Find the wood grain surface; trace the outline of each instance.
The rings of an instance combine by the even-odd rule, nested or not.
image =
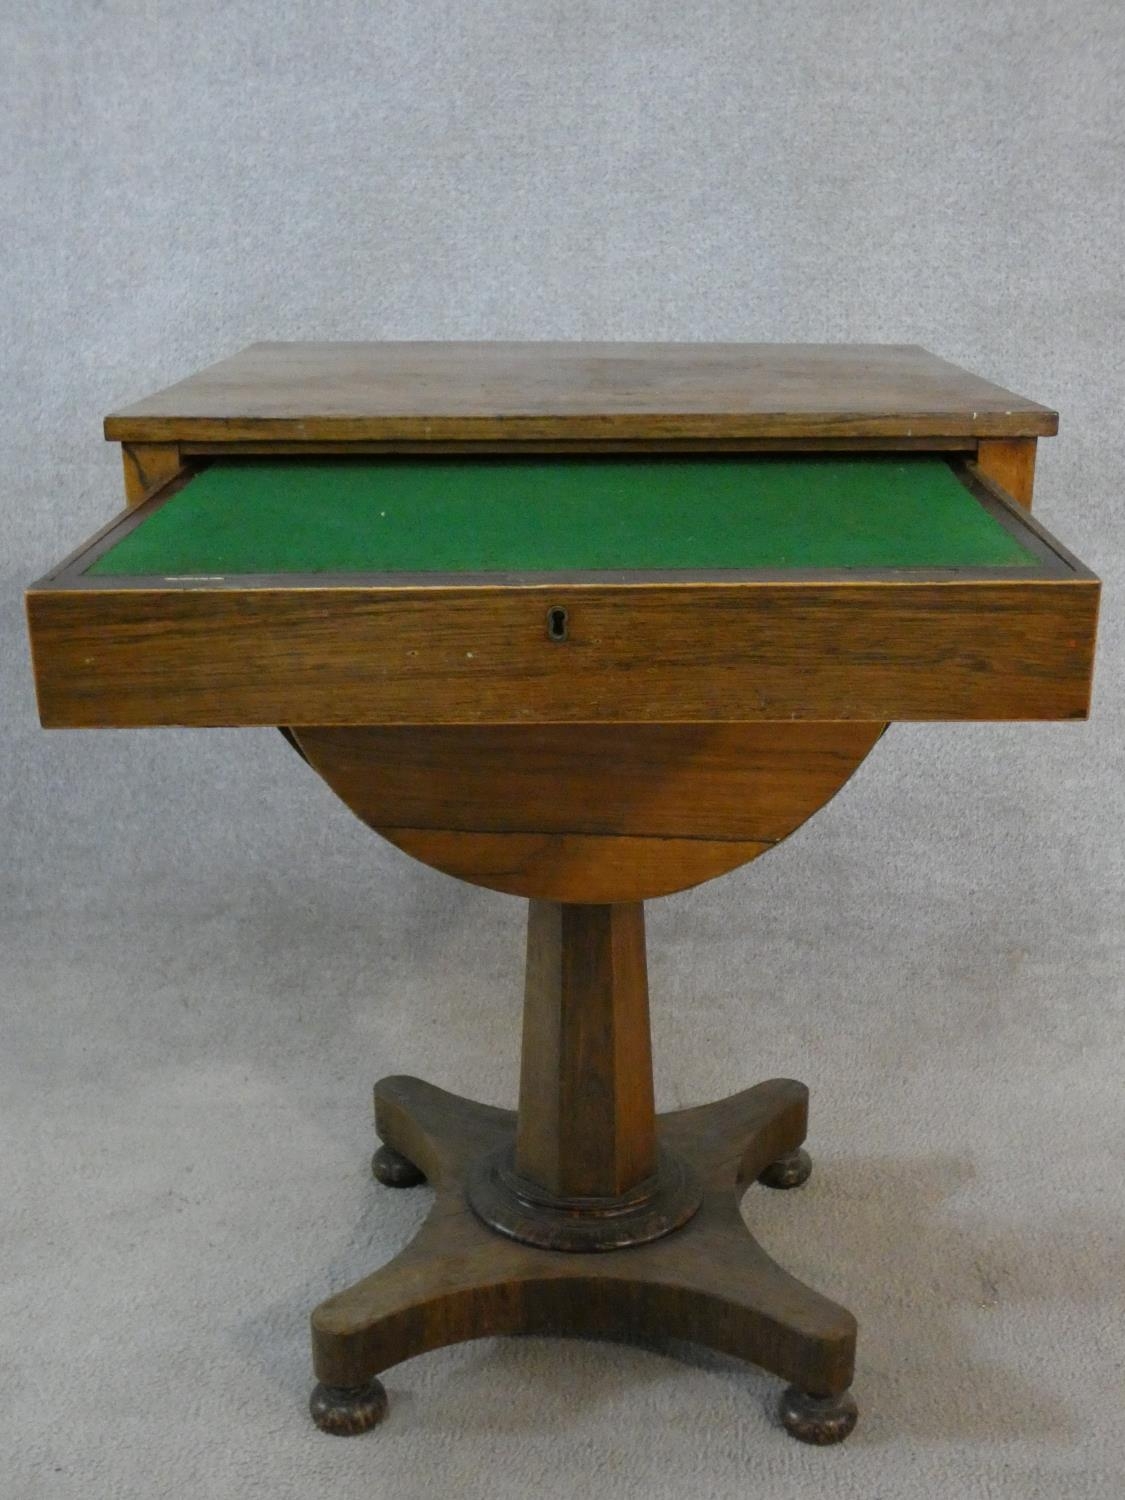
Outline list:
[[[294,731],[308,761],[368,826],[502,833],[567,833],[778,842],[837,791],[877,740],[883,725],[862,723],[710,724],[515,726],[300,727]]]
[[[1037,443],[1035,438],[987,439],[978,444],[976,463],[980,470],[999,485],[1001,489],[1029,510],[1032,506]]]
[[[461,1341],[508,1333],[684,1339],[758,1364],[807,1392],[826,1395],[847,1390],[854,1367],[856,1324],[852,1315],[792,1277],[773,1261],[748,1231],[738,1207],[745,1190],[773,1160],[800,1145],[806,1133],[807,1091],[800,1083],[775,1079],[718,1102],[659,1117],[660,1141],[689,1160],[707,1185],[703,1205],[684,1227],[647,1245],[597,1255],[538,1249],[498,1236],[467,1208],[462,1183],[478,1158],[514,1139],[514,1114],[457,1097],[414,1078],[390,1078],[376,1085],[376,1120],[382,1139],[419,1166],[437,1192],[434,1204],[417,1236],[392,1262],[322,1303],[312,1314],[315,1373],[329,1387],[356,1387],[400,1361]]]
[[[643,904],[563,904],[553,901],[531,901],[529,912],[519,1114],[514,1163],[520,1175],[556,1197],[618,1196],[656,1172],[656,1145]]]
[[[627,902],[669,894],[731,870],[775,846],[836,793],[879,738],[883,725],[862,723],[768,723],[758,724],[340,727],[300,728],[292,734],[302,754],[358,817],[408,854],[459,878],[513,894],[560,901]]]
[[[27,597],[41,719],[47,727],[452,723],[1006,719],[1083,717],[1088,707],[1098,600],[1098,582],[1081,576],[1068,579],[654,584],[630,588],[614,584],[448,588],[438,600],[433,589],[333,586],[41,588]],[[569,611],[568,639],[558,645],[546,638],[546,611],[558,604]]]
[[[127,442],[368,441],[691,439],[1031,436],[1055,432],[1057,414],[913,346],[847,345],[400,342],[396,343],[260,343],[106,418],[106,437]]]
[[[459,879],[506,893],[539,899],[578,902],[612,902],[645,900],[684,890],[731,871],[767,852],[773,844],[745,841],[564,834],[477,833],[396,827],[378,831],[407,855]]]
[[[138,443],[122,445],[123,472],[126,501],[130,507],[138,505],[178,475],[187,466],[176,444]]]

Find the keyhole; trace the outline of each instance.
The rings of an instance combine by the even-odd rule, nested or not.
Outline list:
[[[560,607],[553,607],[547,611],[547,633],[550,640],[559,642],[567,640],[568,622],[567,609]]]

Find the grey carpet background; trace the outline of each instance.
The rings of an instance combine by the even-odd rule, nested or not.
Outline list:
[[[1125,11],[1113,0],[945,0],[944,4],[486,0],[9,4],[0,7],[2,281],[0,952],[0,1496],[8,1497],[490,1496],[1109,1498],[1125,1489],[1123,1340],[1122,711],[1123,93]],[[390,1371],[391,1418],[370,1438],[334,1442],[307,1424],[306,1310],[405,1242],[427,1198],[378,1190],[368,1176],[370,1080],[400,1068],[499,1103],[514,1098],[523,912],[517,902],[456,884],[378,843],[271,732],[41,733],[34,717],[19,591],[120,505],[118,455],[99,439],[103,413],[258,338],[753,339],[918,341],[1063,412],[1062,435],[1041,445],[1037,510],[1107,581],[1097,703],[1090,725],[897,726],[838,799],[780,850],[732,877],[650,908],[659,1102],[692,1103],[780,1071],[811,1082],[817,1175],[800,1195],[750,1194],[745,1212],[781,1261],[858,1312],[860,1429],[842,1450],[801,1449],[773,1426],[774,1381],[698,1351],[491,1340],[431,1355]]]

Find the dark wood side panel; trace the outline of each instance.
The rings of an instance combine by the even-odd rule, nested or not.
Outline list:
[[[606,722],[1079,718],[1087,713],[1098,600],[1097,580],[1075,578],[1031,581],[712,583],[442,589],[440,601],[427,588],[67,588],[56,585],[29,591],[28,609],[41,717],[47,727],[183,725]],[[545,638],[545,611],[557,602],[569,609],[569,639],[556,645]]]
[[[178,445],[151,443],[122,444],[123,475],[127,506],[132,507],[138,505],[176,477],[185,467]]]
[[[979,442],[976,460],[977,468],[997,484],[1004,492],[1026,508],[1032,508],[1037,442],[1036,438],[1017,438],[1013,439],[987,439]]]

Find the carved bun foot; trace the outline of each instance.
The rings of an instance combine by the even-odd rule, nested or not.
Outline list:
[[[389,1187],[404,1188],[415,1186],[425,1182],[426,1176],[414,1163],[390,1146],[382,1145],[375,1153],[372,1159],[372,1173],[379,1182]]]
[[[345,1436],[362,1434],[375,1426],[386,1416],[388,1405],[386,1392],[379,1379],[372,1379],[365,1384],[355,1387],[334,1387],[319,1383],[314,1389],[310,1398],[310,1412],[314,1422],[320,1430],[332,1435]]]
[[[801,1185],[807,1181],[812,1172],[812,1163],[808,1152],[802,1148],[797,1148],[776,1159],[759,1176],[758,1181],[769,1187],[777,1189],[790,1189]]]
[[[855,1427],[858,1415],[856,1402],[848,1390],[833,1396],[813,1396],[790,1386],[783,1392],[779,1405],[780,1420],[789,1434],[801,1442],[823,1446],[839,1443],[846,1439]]]

